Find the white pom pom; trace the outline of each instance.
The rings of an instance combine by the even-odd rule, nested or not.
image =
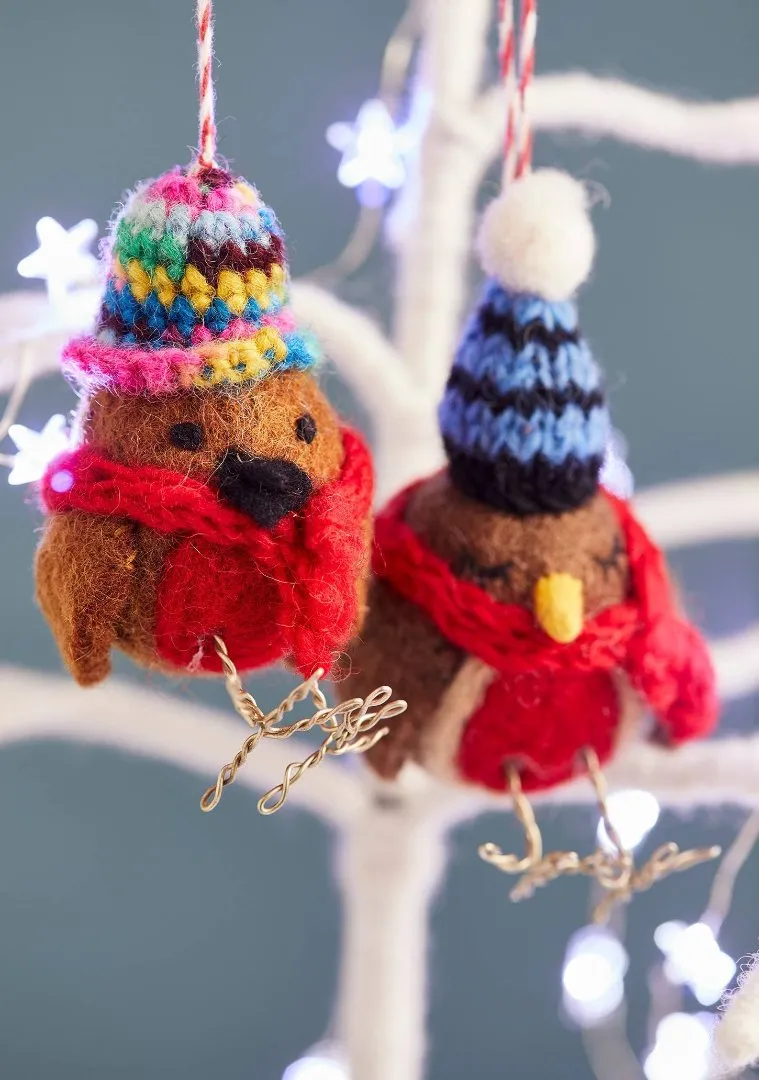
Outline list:
[[[588,194],[584,185],[567,174],[555,169],[540,169],[510,184],[507,190],[487,207],[482,220],[477,245],[483,270],[509,290],[536,294],[549,301],[562,301],[570,298],[589,276],[595,253],[595,236],[588,211]]]

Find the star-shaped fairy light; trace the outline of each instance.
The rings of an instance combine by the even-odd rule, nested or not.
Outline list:
[[[687,985],[702,1006],[714,1005],[735,976],[736,963],[730,956],[722,951],[711,927],[704,922],[688,925],[679,921],[672,921],[659,925],[653,938],[665,957],[664,974],[674,985]]]
[[[70,436],[67,428],[66,419],[62,414],[56,414],[49,419],[39,433],[20,424],[15,424],[10,427],[8,434],[16,446],[18,451],[13,460],[13,466],[7,481],[13,485],[20,485],[32,482],[41,478],[50,462],[69,447]]]
[[[381,206],[386,200],[388,193],[401,187],[406,179],[405,157],[413,147],[417,139],[417,132],[409,125],[397,126],[384,101],[372,99],[362,105],[353,124],[342,122],[331,124],[326,133],[327,141],[343,154],[338,170],[338,179],[344,186],[356,189],[359,200],[366,206]]]
[[[74,287],[93,283],[97,279],[98,267],[97,257],[89,250],[98,235],[98,224],[91,219],[85,219],[67,230],[51,217],[44,217],[38,221],[36,228],[39,245],[37,249],[18,263],[18,272],[22,277],[44,279],[51,305],[59,306],[65,302],[70,290]]]

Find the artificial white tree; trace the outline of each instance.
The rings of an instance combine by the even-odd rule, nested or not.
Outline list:
[[[431,0],[413,6],[419,40],[417,95],[426,96],[426,122],[392,213],[404,224],[391,231],[397,282],[390,332],[313,281],[294,282],[293,301],[297,318],[312,328],[370,416],[381,501],[408,482],[439,467],[443,461],[435,414],[467,299],[476,200],[483,177],[501,149],[504,108],[502,89],[482,86],[493,13],[491,0]],[[293,789],[292,800],[325,820],[335,831],[344,908],[341,971],[331,1036],[345,1058],[350,1080],[421,1080],[425,1059],[426,959],[430,903],[445,873],[447,833],[456,822],[509,802],[443,786],[411,767],[392,786],[328,760]],[[104,689],[82,691],[63,678],[15,669],[1,671],[5,707],[0,725],[0,743],[52,737],[102,745],[157,759],[207,778],[239,743],[239,725],[232,717],[117,680]],[[578,72],[538,77],[531,98],[532,124],[537,131],[574,131],[588,138],[611,137],[648,148],[727,165],[759,161],[759,98],[721,103],[690,103],[624,83]],[[632,745],[607,772],[611,788],[648,788],[665,806],[724,805],[759,806],[759,736],[732,736],[670,752],[646,744]],[[759,470],[650,488],[637,497],[638,513],[653,535],[666,549],[759,536]],[[6,420],[18,409],[27,382],[55,370],[64,339],[94,318],[97,288],[79,284],[62,297],[21,291],[0,298],[0,390],[11,391]],[[712,643],[723,702],[759,689],[759,626],[753,625],[733,637]],[[759,1049],[744,1033],[759,1028],[755,973],[746,980],[725,1020],[725,1055],[735,1064],[747,1064]],[[238,782],[261,791],[283,772],[292,754],[282,743],[263,743],[239,774]],[[563,804],[591,801],[590,787],[572,783],[544,798]]]

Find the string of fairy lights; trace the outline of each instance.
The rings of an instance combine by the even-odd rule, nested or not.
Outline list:
[[[736,878],[759,837],[759,816],[749,818],[722,864],[703,915],[693,925],[669,920],[656,928],[653,938],[662,958],[650,977],[653,1039],[640,1060],[633,1055],[625,1030],[625,979],[632,961],[625,946],[623,917],[605,927],[587,925],[571,935],[561,969],[562,1009],[565,1018],[581,1030],[588,1057],[599,1080],[617,1080],[620,1060],[629,1062],[645,1080],[707,1080],[711,1032],[715,1019],[714,1006],[735,979],[737,964],[719,945],[720,930],[730,908]],[[415,68],[421,30],[418,0],[413,0],[385,48],[377,94],[360,105],[354,121],[329,124],[325,140],[340,154],[336,179],[354,192],[360,207],[356,226],[341,255],[315,275],[338,281],[359,269],[376,246],[384,224],[404,193],[429,115],[430,100]],[[67,418],[56,413],[37,430],[18,422],[32,377],[34,341],[52,333],[74,334],[91,326],[99,299],[97,259],[91,250],[99,229],[89,218],[67,229],[49,216],[37,222],[37,248],[17,264],[20,276],[44,281],[47,301],[36,331],[24,333],[10,343],[18,356],[17,377],[0,420],[0,444],[8,439],[15,449],[0,455],[11,485],[25,485],[39,479],[50,461],[69,446],[71,435]],[[626,848],[633,850],[645,843],[657,824],[661,808],[650,792],[621,790],[609,796],[609,814]],[[283,1080],[348,1080],[347,1068],[337,1049],[325,1043],[288,1067]],[[633,492],[622,438],[616,434],[607,454],[603,482],[625,498]],[[686,999],[698,1006],[695,1011],[686,1008]],[[603,843],[603,826],[599,824],[599,840]]]

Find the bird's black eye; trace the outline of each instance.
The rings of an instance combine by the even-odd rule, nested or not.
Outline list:
[[[604,572],[604,576],[608,576],[609,571],[616,569],[620,559],[625,554],[625,549],[621,538],[617,536],[614,541],[612,549],[608,556],[602,556],[598,555],[594,556],[595,560]]]
[[[295,426],[296,438],[309,444],[315,439],[317,432],[316,424],[313,418],[310,414],[304,414],[297,419]]]
[[[487,581],[496,581],[500,580],[508,582],[515,565],[512,560],[499,564],[484,566],[478,563],[472,554],[463,550],[453,564],[453,569],[456,576],[472,580],[483,586]]]
[[[203,441],[203,432],[202,428],[199,424],[192,422],[181,422],[172,426],[169,431],[169,438],[171,443],[176,447],[184,450],[193,451],[197,451],[202,447]]]

